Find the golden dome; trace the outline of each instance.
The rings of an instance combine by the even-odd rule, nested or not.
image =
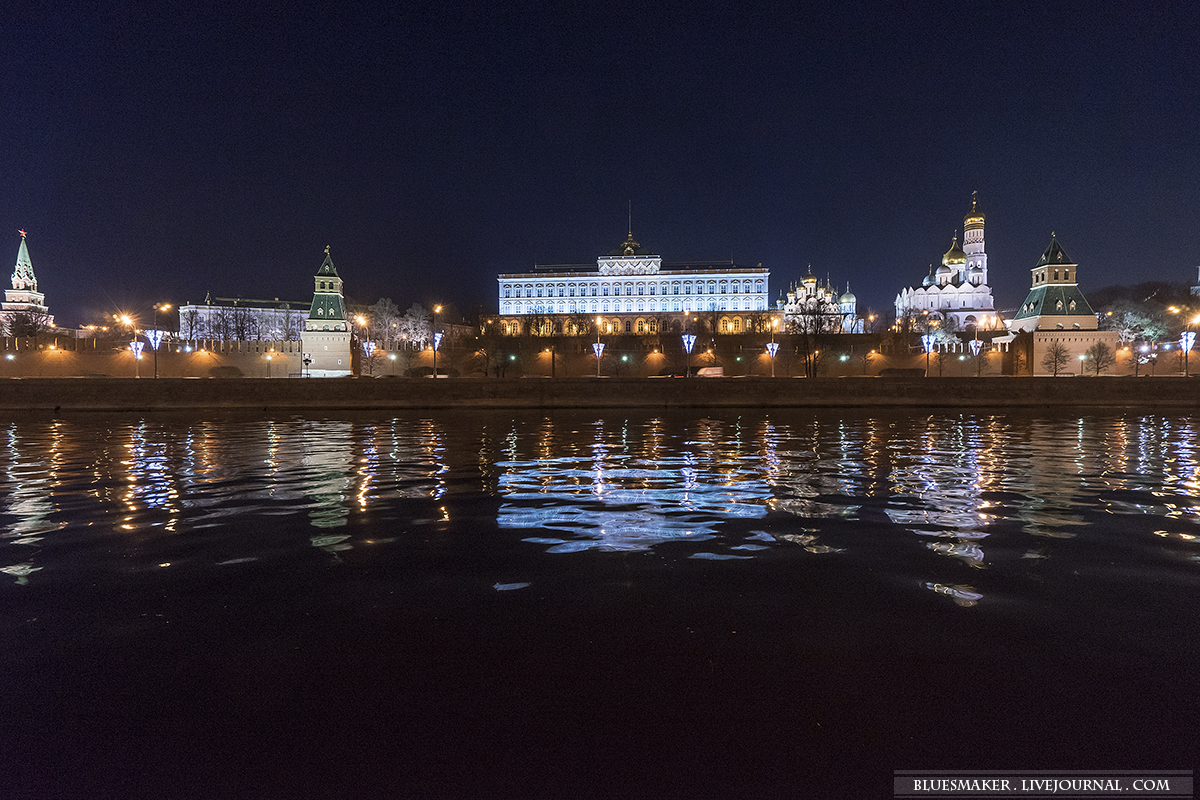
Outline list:
[[[961,265],[966,263],[967,257],[965,253],[959,246],[957,240],[957,235],[955,235],[951,248],[943,256],[942,262],[943,266]]]
[[[973,192],[972,207],[964,218],[964,229],[968,229],[978,227],[984,226],[985,217],[984,213],[977,208],[977,202]]]

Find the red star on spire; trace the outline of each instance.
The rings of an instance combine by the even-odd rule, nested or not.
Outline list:
[[[26,231],[22,229],[23,230],[19,230],[20,235],[24,238],[26,237]]]

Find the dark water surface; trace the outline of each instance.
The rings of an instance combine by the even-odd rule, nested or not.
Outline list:
[[[1134,414],[725,412],[575,412],[304,416],[84,416],[55,420],[27,417],[0,423],[0,797],[890,797],[894,769],[1191,769],[1200,728],[1196,671],[1200,660],[1200,471],[1197,423],[1185,416]]]

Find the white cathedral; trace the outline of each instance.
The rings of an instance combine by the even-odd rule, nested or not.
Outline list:
[[[898,294],[895,300],[896,318],[900,320],[927,317],[952,320],[960,330],[971,329],[1002,330],[1004,325],[995,312],[991,289],[988,283],[988,270],[984,236],[985,217],[973,197],[971,209],[964,218],[963,243],[960,248],[956,234],[950,249],[944,254],[941,265],[935,272],[932,267],[920,287],[907,287]]]

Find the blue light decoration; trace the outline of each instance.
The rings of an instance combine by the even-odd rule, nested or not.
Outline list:
[[[974,339],[969,342],[969,346],[971,353],[972,357],[978,356],[983,344],[980,340]]]
[[[433,348],[436,352],[438,350],[443,337],[443,332],[437,332],[433,334]]]
[[[692,334],[684,334],[682,337],[683,346],[686,353],[691,354],[697,337]]]
[[[371,341],[363,342],[363,348],[366,356],[369,360],[372,357],[375,346],[375,342]],[[437,336],[441,336],[438,333]]]
[[[1180,341],[1180,348],[1186,352],[1190,352],[1194,344],[1196,335],[1195,331],[1186,331],[1181,334]]]
[[[771,359],[774,359],[778,350],[779,344],[775,342],[771,342],[766,344],[766,349],[768,354]]]
[[[129,343],[129,347],[135,358],[136,359],[140,359],[141,353],[144,347],[144,343],[138,340],[134,340]]]
[[[605,347],[605,343],[597,342],[592,345],[595,355],[598,360],[601,358]]]
[[[165,331],[153,329],[151,330],[145,331],[145,335],[154,351],[158,349],[165,335]]]
[[[935,343],[935,336],[932,334],[926,334],[921,337],[921,341],[925,351],[927,354],[931,352]]]

